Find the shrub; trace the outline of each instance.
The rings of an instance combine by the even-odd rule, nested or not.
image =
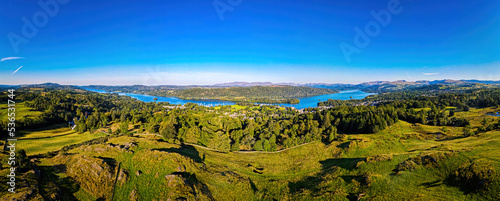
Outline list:
[[[496,175],[496,171],[492,165],[487,161],[481,159],[471,163],[466,163],[462,164],[459,168],[450,174],[448,178],[448,182],[452,185],[459,186],[462,191],[469,192],[487,191],[490,185],[494,180]]]
[[[392,156],[390,155],[380,154],[382,155],[378,155],[369,157],[366,158],[366,162],[371,163],[383,161],[390,161],[392,160]]]
[[[411,171],[415,170],[419,168],[418,164],[416,163],[412,160],[407,160],[399,164],[398,165],[397,170],[398,172],[405,171]]]

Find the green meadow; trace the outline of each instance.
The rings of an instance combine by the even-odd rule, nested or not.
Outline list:
[[[40,111],[33,110],[32,108],[26,107],[24,102],[20,102],[15,104],[15,114],[16,120],[19,120],[30,117],[36,117],[42,114],[42,112]],[[0,117],[2,120],[6,120],[9,112],[8,109],[8,104],[0,104]]]
[[[104,143],[89,145],[83,145],[52,157],[39,158],[38,167],[55,174],[50,175],[50,182],[41,184],[46,187],[51,182],[68,190],[64,197],[82,200],[95,200],[102,198],[117,200],[165,200],[170,199],[207,200],[399,200],[403,198],[417,200],[494,200],[500,198],[498,178],[488,186],[489,190],[469,192],[450,182],[450,176],[465,164],[477,163],[495,170],[500,170],[500,131],[491,131],[463,138],[460,127],[419,125],[400,121],[386,129],[374,134],[351,134],[338,141],[327,143],[317,141],[280,152],[237,152],[223,153],[195,146],[166,143],[157,135],[124,135],[111,137]],[[64,145],[81,142],[103,136],[105,134],[78,134],[61,127],[55,127],[51,130],[34,131],[19,141],[19,145],[31,154],[39,154],[60,149]],[[107,164],[108,171],[109,177],[99,177],[101,185],[97,184],[91,173],[76,176],[74,172],[81,168],[97,165]],[[484,109],[476,109],[455,114],[470,119],[473,126],[484,118],[499,118],[484,115],[495,108]],[[419,158],[431,158],[432,162],[413,165],[409,170],[401,170],[401,164]],[[103,194],[96,194],[100,189],[109,189]],[[51,189],[47,189],[41,193],[52,194]],[[71,178],[76,185],[67,182]],[[96,161],[94,165],[87,161]]]
[[[77,144],[107,135],[101,132],[98,132],[91,134],[87,132],[80,134],[70,128],[64,123],[61,124],[59,124],[35,130],[27,130],[23,131],[24,135],[18,139],[17,143],[17,147],[25,150],[28,155],[34,155],[46,153],[59,150],[65,146],[73,144]]]
[[[0,169],[0,198],[11,200],[264,200],[500,200],[500,130],[499,117],[488,115],[500,111],[496,102],[498,93],[494,91],[450,95],[420,96],[418,102],[411,98],[378,106],[346,106],[353,103],[366,104],[358,101],[327,101],[325,107],[300,111],[277,107],[236,105],[217,107],[203,107],[192,104],[181,108],[165,110],[166,103],[147,103],[112,94],[68,94],[62,90],[37,95],[30,103],[38,112],[22,103],[16,104],[16,117],[24,123],[17,133],[16,149],[17,171],[16,180],[17,194],[7,194],[9,168],[7,164],[10,152],[1,152],[2,165]],[[408,95],[395,92],[364,100],[373,103],[378,100],[390,100]],[[66,124],[72,118],[77,126],[74,130]],[[4,105],[0,118],[6,116]],[[58,97],[64,102],[50,101]]]

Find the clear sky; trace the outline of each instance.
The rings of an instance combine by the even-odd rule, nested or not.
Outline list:
[[[312,0],[305,1],[249,0],[14,0],[1,0],[0,8],[0,84],[22,84],[51,82],[82,85],[96,84],[123,85],[143,84],[147,85],[170,84],[209,84],[239,81],[261,81],[307,83],[315,82],[334,83],[356,83],[379,80],[411,80],[465,79],[500,80],[500,1],[492,0]]]

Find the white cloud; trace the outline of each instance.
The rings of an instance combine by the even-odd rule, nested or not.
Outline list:
[[[423,73],[424,75],[431,76],[439,74],[440,73]]]
[[[8,60],[23,59],[23,57],[6,57],[1,59],[0,58],[0,62],[7,61]]]
[[[11,75],[12,75],[19,71],[23,66],[21,66],[18,68],[14,71],[13,71]]]

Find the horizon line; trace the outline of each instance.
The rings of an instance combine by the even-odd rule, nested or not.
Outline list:
[[[500,80],[494,80],[472,79],[437,79],[433,80],[417,80],[413,81],[403,80],[377,80],[360,82],[355,84],[351,83],[345,83],[337,82],[333,83],[319,82],[295,83],[296,82],[282,82],[260,81],[255,81],[251,82],[243,81],[239,81],[227,82],[211,84],[169,84],[147,85],[141,84],[119,85],[93,84],[84,85],[70,84],[60,84],[56,82],[30,83],[32,84],[0,84],[0,86],[13,86],[34,85],[51,84],[55,84],[63,86],[209,86],[229,84],[236,83],[244,83],[248,84],[257,83],[269,83],[272,85],[288,85],[293,84],[297,85],[320,84],[327,84],[331,85],[335,84],[358,85],[366,83],[377,82],[406,82],[410,83],[421,82],[446,81],[472,81],[495,82],[500,82]],[[254,86],[259,86],[258,84]]]

